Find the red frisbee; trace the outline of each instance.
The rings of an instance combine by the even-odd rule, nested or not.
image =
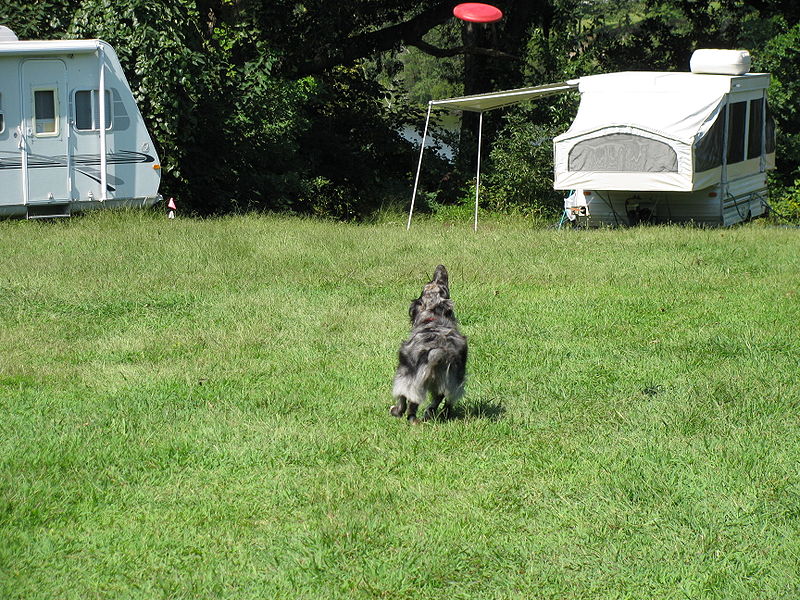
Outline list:
[[[453,14],[458,18],[465,21],[479,23],[483,23],[496,22],[502,18],[503,14],[501,10],[491,5],[482,3],[463,3],[456,6],[453,10]]]

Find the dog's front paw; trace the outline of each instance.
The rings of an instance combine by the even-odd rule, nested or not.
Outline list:
[[[402,417],[404,412],[399,406],[395,405],[391,405],[389,409],[389,412],[392,416],[397,417]]]

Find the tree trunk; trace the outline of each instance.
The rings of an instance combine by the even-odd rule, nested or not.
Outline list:
[[[461,119],[459,148],[457,162],[457,167],[461,172],[466,174],[474,171],[477,158],[477,146],[479,113],[464,111]],[[467,52],[464,56],[464,95],[470,95],[488,92],[491,83],[487,70],[488,56]],[[465,22],[462,29],[462,40],[465,48],[488,47],[490,25]]]

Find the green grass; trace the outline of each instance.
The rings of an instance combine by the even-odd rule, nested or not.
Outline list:
[[[477,235],[468,224],[419,220],[408,234],[401,221],[359,226],[277,217],[167,220],[147,213],[103,213],[58,223],[0,221],[0,599],[173,598],[587,598],[788,598],[800,596],[800,242],[797,230],[753,225],[731,229],[645,228],[575,232],[533,228],[521,220],[484,220]],[[407,331],[407,304],[438,262],[448,265],[457,313],[470,343],[470,379],[458,419],[412,427],[387,415],[396,350]]]

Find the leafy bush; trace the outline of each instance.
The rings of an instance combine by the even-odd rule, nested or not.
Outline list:
[[[777,176],[775,181],[786,187],[797,184],[797,180],[800,176],[800,109],[796,100],[800,94],[800,83],[797,79],[797,69],[800,62],[800,23],[771,39],[763,48],[754,54],[754,70],[770,72],[772,76],[768,97],[776,123],[777,130],[776,141],[776,150]]]
[[[800,223],[800,179],[796,179],[793,184],[788,186],[782,185],[776,176],[771,175],[769,183],[770,185],[770,205],[772,218],[780,222]]]
[[[237,19],[235,24],[221,23],[213,27],[204,22],[195,2],[184,0],[156,4],[140,0],[124,0],[112,3],[102,0],[86,0],[73,18],[70,33],[76,37],[100,37],[115,46],[149,130],[156,140],[163,167],[162,194],[183,198],[195,210],[204,214],[261,208],[286,208],[300,186],[294,175],[286,176],[293,169],[291,158],[297,156],[297,139],[307,124],[299,111],[314,86],[309,80],[283,81],[270,76],[275,57],[258,39],[246,18]]]
[[[556,132],[553,127],[534,122],[525,109],[519,109],[506,115],[489,157],[490,166],[482,182],[482,205],[492,210],[544,216],[552,216],[559,211],[563,200],[563,193],[553,190],[553,150],[552,139]]]

